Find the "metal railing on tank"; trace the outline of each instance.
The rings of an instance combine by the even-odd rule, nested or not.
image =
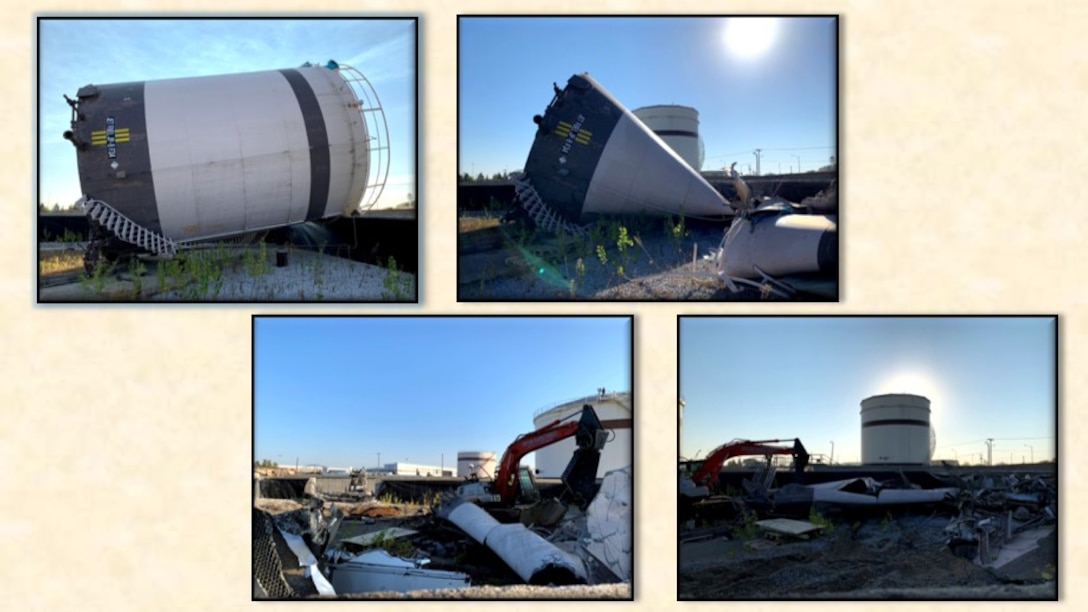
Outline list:
[[[368,165],[366,182],[359,208],[362,212],[368,210],[376,204],[385,188],[390,168],[390,144],[386,117],[376,91],[368,79],[358,70],[346,64],[338,64],[336,68],[347,85],[351,88],[356,100],[356,105],[363,120],[367,138],[367,147]]]

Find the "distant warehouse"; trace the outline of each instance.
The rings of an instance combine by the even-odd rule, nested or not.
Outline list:
[[[400,476],[414,476],[451,477],[455,476],[455,466],[448,467],[398,462],[393,463],[386,463],[377,470],[385,474]]]

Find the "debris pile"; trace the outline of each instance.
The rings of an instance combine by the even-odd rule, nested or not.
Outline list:
[[[1000,551],[1019,534],[1034,536],[1049,532],[1057,517],[1057,503],[1056,486],[1053,480],[1036,475],[1011,474],[1001,477],[973,475],[958,478],[962,483],[957,505],[958,513],[945,527],[948,548],[956,555],[983,565],[1001,566],[1009,560],[1001,558]]]
[[[729,171],[739,200],[731,204],[736,214],[717,248],[706,257],[716,264],[718,275],[733,293],[740,292],[740,285],[749,285],[782,297],[794,297],[800,290],[835,295],[838,263],[837,220],[837,188],[834,183],[826,190],[797,204],[777,196],[763,199],[754,198],[749,187],[736,171],[734,162]]]
[[[630,468],[608,472],[584,511],[578,505],[551,498],[513,507],[480,505],[448,492],[438,505],[388,504],[356,497],[307,492],[298,500],[258,499],[254,511],[254,597],[278,599],[337,596],[365,593],[435,593],[478,585],[500,586],[522,584],[549,586],[629,583],[631,578]]]
[[[695,518],[682,522],[679,553],[681,599],[841,598],[869,599],[886,597],[930,599],[934,597],[993,599],[1012,598],[1056,599],[1057,551],[1057,485],[1052,473],[1026,471],[1001,473],[981,470],[947,473],[931,472],[908,479],[902,472],[886,480],[863,477],[810,485],[786,484],[777,489],[760,486],[766,481],[753,477],[743,492],[700,499],[693,504]],[[801,514],[810,520],[787,520],[780,517]],[[714,503],[715,516],[705,511]]]

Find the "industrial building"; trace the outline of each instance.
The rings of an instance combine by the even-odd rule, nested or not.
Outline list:
[[[398,476],[421,476],[444,477],[450,477],[454,476],[454,468],[450,467],[428,465],[403,462],[385,463],[381,468],[368,470],[372,472],[376,471],[384,474]]]
[[[627,391],[616,392],[599,389],[597,394],[566,401],[538,410],[533,416],[534,425],[538,429],[555,421],[568,418],[577,418],[586,403],[592,406],[605,429],[610,430],[611,434],[601,453],[596,477],[601,478],[607,472],[632,465],[632,412],[631,393]],[[569,438],[535,451],[536,472],[538,476],[549,478],[560,478],[576,449],[575,439]]]

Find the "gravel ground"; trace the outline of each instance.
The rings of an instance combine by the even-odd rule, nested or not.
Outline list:
[[[746,599],[821,598],[840,599],[909,598],[918,599],[965,598],[985,599],[1020,598],[1048,598],[1053,596],[1057,561],[1056,549],[1044,546],[1021,562],[1016,576],[982,567],[952,555],[945,544],[943,530],[948,517],[904,516],[889,520],[870,519],[862,522],[837,524],[831,532],[809,541],[785,543],[753,550],[742,540],[714,540],[684,544],[680,548],[679,599]]]
[[[520,600],[524,599],[553,600],[629,600],[633,598],[630,584],[619,583],[606,585],[549,587],[522,585],[516,585],[501,587],[484,586],[442,590],[422,590],[405,593],[369,593],[345,595],[334,598],[351,600],[360,599],[465,600]],[[314,597],[316,599],[335,599],[331,598]]]
[[[41,301],[133,302],[137,301],[196,302],[236,301],[306,302],[339,301],[362,302],[391,301],[411,302],[417,299],[416,275],[398,271],[396,278],[389,277],[390,271],[385,268],[330,255],[304,250],[290,250],[286,267],[275,267],[275,248],[263,250],[251,247],[227,247],[215,256],[218,273],[211,271],[200,273],[184,271],[163,261],[143,261],[143,274],[136,276],[129,265],[99,279],[84,279],[76,283],[41,289]]]
[[[661,226],[643,220],[640,230],[632,230],[630,237],[632,244],[621,253],[614,239],[590,238],[580,245],[552,237],[535,237],[524,246],[509,250],[500,270],[487,276],[491,279],[459,285],[459,299],[471,301],[482,300],[642,300],[675,301],[780,301],[786,299],[742,284],[736,293],[729,290],[715,272],[713,263],[703,258],[719,246],[727,226],[721,223],[691,222],[685,228],[685,236],[677,237]],[[603,246],[603,256],[593,245]],[[794,301],[814,298],[794,297]]]

